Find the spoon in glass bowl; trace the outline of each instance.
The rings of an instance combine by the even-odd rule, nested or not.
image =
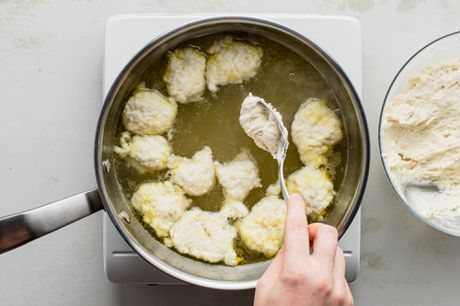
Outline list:
[[[278,111],[269,103],[262,98],[254,96],[250,93],[242,103],[239,120],[242,127],[246,134],[253,139],[256,145],[268,152],[277,160],[278,166],[278,180],[284,200],[287,201],[289,197],[284,178],[284,162],[289,143],[288,140],[288,132],[283,122],[282,117]]]
[[[401,183],[401,193],[408,204],[416,210],[417,204],[422,205],[429,202],[437,204],[437,209],[427,214],[423,218],[427,218],[436,223],[460,234],[460,209],[456,209],[460,193],[450,194],[438,187],[435,183],[429,182],[415,182],[409,181]]]

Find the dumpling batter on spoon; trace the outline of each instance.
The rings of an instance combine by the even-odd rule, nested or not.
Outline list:
[[[243,101],[241,107],[239,120],[240,124],[247,135],[252,138],[257,146],[271,154],[275,158],[278,151],[281,134],[280,129],[273,114],[266,109],[261,103],[264,102],[273,110],[273,113],[278,115],[281,121],[282,120],[281,116],[273,106],[260,97],[254,96],[250,93]]]
[[[242,127],[246,134],[253,139],[256,145],[270,153],[278,163],[278,172],[279,182],[284,199],[287,201],[289,196],[285,184],[283,171],[284,161],[289,144],[288,139],[288,133],[285,127],[280,114],[273,106],[262,98],[254,96],[250,93],[243,101],[241,107],[239,120]]]

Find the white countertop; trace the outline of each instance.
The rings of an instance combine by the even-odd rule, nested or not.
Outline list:
[[[363,34],[363,99],[373,101],[366,110],[372,139],[372,164],[367,192],[363,202],[362,267],[357,281],[351,285],[357,305],[458,305],[458,289],[460,285],[460,240],[435,231],[421,223],[400,205],[385,179],[378,155],[377,138],[378,111],[387,88],[394,75],[407,58],[426,43],[444,34],[460,29],[460,3],[455,0],[403,0],[399,1],[357,0],[312,1],[300,0],[272,2],[259,0],[249,1],[228,1],[194,0],[176,1],[148,0],[126,1],[0,0],[0,150],[0,179],[2,195],[0,216],[26,209],[92,188],[95,184],[92,166],[93,135],[101,102],[101,80],[104,26],[108,16],[123,13],[253,12],[340,14],[356,16],[361,22]],[[2,305],[246,305],[252,304],[253,291],[225,292],[188,286],[176,287],[119,286],[106,280],[102,262],[102,213],[98,213],[21,248],[0,256],[0,296]]]

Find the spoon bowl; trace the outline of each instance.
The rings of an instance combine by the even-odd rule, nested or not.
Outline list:
[[[280,132],[280,136],[278,144],[278,148],[274,157],[277,161],[278,165],[278,180],[284,200],[287,202],[289,198],[289,195],[285,184],[284,175],[284,162],[288,148],[289,144],[288,139],[288,132],[284,124],[281,116],[274,107],[267,103],[262,99],[257,102],[260,104],[269,112],[275,121]]]

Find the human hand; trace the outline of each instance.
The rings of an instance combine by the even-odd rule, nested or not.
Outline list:
[[[334,227],[319,223],[308,225],[305,214],[305,203],[300,195],[293,194],[288,201],[285,230],[284,244],[258,283],[256,288],[254,306],[276,306],[280,305],[297,306],[350,306],[354,305],[352,294],[345,279],[345,261],[343,253],[338,244],[338,233]]]

